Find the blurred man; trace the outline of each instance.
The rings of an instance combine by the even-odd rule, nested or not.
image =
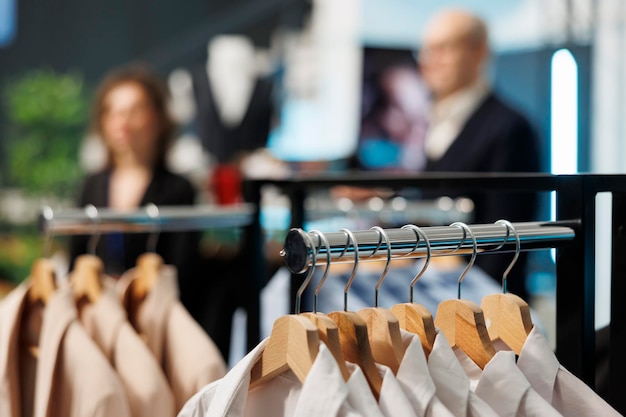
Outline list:
[[[427,160],[426,171],[469,172],[535,172],[540,170],[539,148],[537,138],[525,117],[502,101],[491,89],[484,76],[484,72],[489,56],[488,32],[485,23],[478,17],[462,10],[450,9],[439,14],[428,24],[419,57],[419,63],[423,78],[432,95],[432,118],[425,142]],[[505,194],[498,192],[469,195],[475,202],[474,223],[490,223],[502,218],[515,222],[533,220],[536,215],[536,196],[525,194]],[[490,255],[478,258],[481,265],[492,277],[500,279],[511,256]],[[519,276],[509,278],[509,289],[524,298],[527,294],[523,280],[522,265],[518,265],[514,270]]]

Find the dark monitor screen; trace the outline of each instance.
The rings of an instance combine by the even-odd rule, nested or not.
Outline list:
[[[365,48],[363,56],[363,76],[361,107],[361,116],[358,143],[354,158],[354,162],[357,167],[366,170],[403,171],[416,172],[421,171],[425,162],[423,151],[424,136],[428,125],[428,94],[418,71],[414,50],[398,49]]]

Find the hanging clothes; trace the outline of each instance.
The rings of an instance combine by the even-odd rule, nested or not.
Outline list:
[[[98,300],[93,304],[86,304],[81,309],[80,320],[87,332],[96,343],[114,368],[123,383],[133,417],[170,417],[176,414],[174,397],[162,369],[144,342],[135,331],[127,320],[126,313],[115,293],[112,289],[104,288]]]
[[[561,413],[566,416],[619,416],[620,414],[615,410],[583,382],[561,366],[556,356],[541,333],[534,327],[526,339],[517,362],[518,367],[538,394],[542,397]]]
[[[428,417],[432,416],[449,417],[454,416],[439,399],[436,395],[436,387],[429,373],[428,366],[419,336],[405,331],[401,330],[402,339],[406,348],[404,355],[396,376],[410,402],[418,415]]]
[[[99,349],[79,323],[71,291],[68,287],[55,290],[45,308],[33,312],[41,315],[40,329],[22,329],[26,325],[37,324],[23,314],[27,303],[27,293],[30,285],[27,280],[7,295],[0,306],[0,396],[0,415],[4,417],[114,417],[130,417],[130,410],[121,382]],[[20,333],[25,332],[35,339],[38,349],[38,356],[25,357],[29,352],[20,345]]]
[[[464,353],[459,350],[455,350],[458,359],[466,373],[469,377],[475,393],[488,404],[501,416],[505,417],[526,416],[530,417],[549,416],[558,417],[562,415],[555,409],[536,392],[515,364],[515,352],[499,351],[482,370]]]
[[[495,417],[499,415],[486,403],[470,390],[470,381],[462,368],[443,333],[439,331],[435,339],[433,349],[429,355],[428,364],[429,371],[436,387],[436,395],[455,416],[460,417],[483,417],[488,416]]]
[[[225,377],[204,388],[193,397],[179,413],[178,417],[242,417],[246,416],[265,417],[295,416],[304,417],[349,417],[361,415],[349,403],[349,387],[344,381],[340,370],[334,358],[326,346],[321,343],[316,357],[304,383],[300,382],[291,371],[284,372],[271,380],[249,391],[251,370],[267,345],[267,338],[232,368]]]
[[[386,417],[407,416],[417,416],[398,381],[389,367],[382,365],[376,364],[383,381],[381,388],[380,397],[378,403],[381,410]]]
[[[129,313],[130,318],[136,330],[145,340],[149,349],[165,373],[175,397],[176,409],[180,410],[187,400],[202,387],[223,376],[226,372],[226,366],[223,357],[211,339],[190,315],[179,300],[176,269],[166,264],[160,270],[160,275],[140,305],[135,318]],[[137,268],[133,268],[125,273],[116,284],[124,304],[127,308],[132,297],[132,285]]]
[[[359,366],[352,363],[346,362],[346,366],[350,374],[348,381],[346,381],[349,390],[348,399],[349,404],[363,417],[383,417],[382,412],[374,397],[363,372]]]

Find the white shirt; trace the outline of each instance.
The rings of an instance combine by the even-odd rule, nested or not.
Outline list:
[[[473,392],[470,389],[470,381],[457,359],[442,331],[438,331],[433,347],[428,360],[428,366],[431,376],[436,387],[436,395],[439,398],[452,414],[458,417],[495,417],[499,415],[496,412]]]
[[[437,160],[442,157],[456,139],[468,120],[489,93],[489,85],[482,79],[480,79],[469,86],[441,100],[433,105],[431,117],[431,124],[426,134],[425,145],[426,155],[433,160]]]
[[[364,417],[383,417],[383,415],[361,368],[357,365],[346,361],[346,366],[350,374],[349,380],[347,382],[349,390],[348,401],[353,408],[361,415]]]
[[[488,404],[501,416],[505,417],[528,416],[538,417],[547,416],[558,417],[562,415],[556,410],[533,389],[528,381],[515,364],[515,353],[511,351],[499,351],[487,364],[482,371],[465,353],[456,348],[455,353],[461,365],[470,379],[475,393]]]
[[[400,364],[396,377],[401,386],[412,405],[415,412],[420,416],[450,416],[454,416],[436,396],[436,387],[429,373],[427,361],[422,347],[420,339],[417,335],[401,330],[402,339],[405,347],[405,351],[404,356]]]
[[[249,391],[251,370],[267,344],[266,338],[222,378],[204,387],[187,402],[179,413],[178,417],[277,417],[282,416],[325,417],[355,417],[360,415],[348,404],[349,389],[333,356],[324,344],[320,342],[319,351],[304,383],[300,382],[291,371],[285,372]]]
[[[411,404],[398,381],[389,367],[380,364],[376,364],[378,370],[383,380],[379,400],[378,402],[380,409],[385,417],[416,417],[416,414]]]
[[[561,366],[558,360],[545,339],[537,329],[533,327],[523,346],[517,362],[518,367],[538,394],[565,416],[619,416],[620,414],[615,410],[583,382]]]

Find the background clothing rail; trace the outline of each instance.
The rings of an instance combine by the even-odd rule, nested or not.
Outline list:
[[[159,207],[150,205],[134,211],[122,212],[110,209],[78,208],[54,210],[50,207],[43,207],[39,220],[39,226],[42,233],[50,235],[64,235],[121,232],[127,233],[193,231],[214,228],[247,226],[253,222],[254,207],[250,204],[240,204],[226,207],[214,206],[171,206]]]

